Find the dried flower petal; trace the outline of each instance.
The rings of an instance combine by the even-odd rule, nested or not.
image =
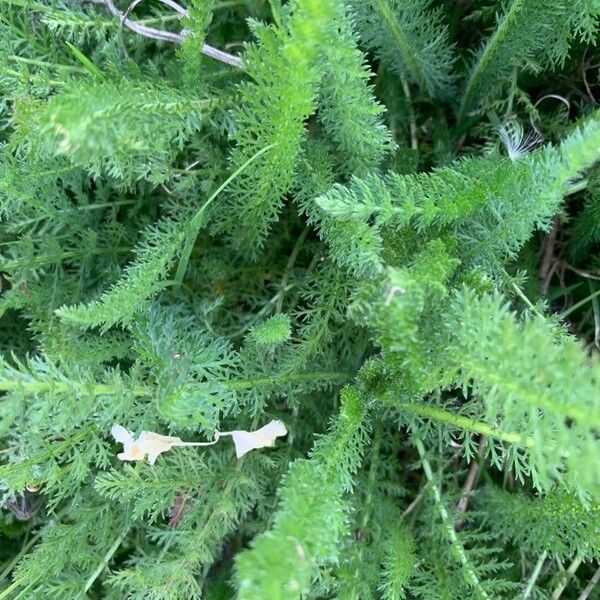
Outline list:
[[[174,447],[209,446],[217,443],[220,437],[231,436],[235,445],[237,458],[241,457],[251,450],[274,445],[276,438],[287,434],[287,429],[281,421],[275,420],[256,431],[252,432],[241,430],[226,432],[216,432],[214,442],[184,442],[178,437],[166,436],[150,431],[142,431],[136,440],[132,432],[117,424],[112,427],[111,433],[116,441],[123,444],[123,452],[117,454],[117,458],[126,461],[137,461],[147,459],[149,464],[153,465],[160,454],[169,450]]]
[[[159,455],[175,446],[185,445],[179,437],[165,436],[152,432],[142,431],[138,438],[134,439],[133,434],[118,424],[112,427],[111,432],[115,440],[123,444],[123,452],[116,455],[120,460],[129,461],[143,460],[147,455],[149,464],[153,465]]]
[[[235,445],[237,458],[240,458],[251,450],[274,445],[276,438],[287,434],[287,430],[282,421],[274,420],[261,428],[253,432],[244,431],[242,430],[229,432],[227,435],[231,435]]]
[[[153,465],[158,457],[161,453],[169,450],[173,447],[183,445],[182,441],[179,437],[165,436],[152,432],[143,431],[138,438],[138,442],[147,454],[149,464]]]
[[[116,424],[111,428],[111,433],[115,440],[124,444],[133,443],[133,434],[120,425]]]

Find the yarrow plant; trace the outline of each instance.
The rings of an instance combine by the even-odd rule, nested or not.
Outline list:
[[[288,0],[189,0],[186,5],[174,0],[0,0],[0,600],[94,599],[165,600],[430,600],[434,599],[587,600],[600,595],[600,262],[599,0]]]

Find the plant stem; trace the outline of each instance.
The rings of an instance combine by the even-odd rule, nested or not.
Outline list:
[[[418,152],[418,145],[417,130],[416,119],[414,109],[412,103],[412,99],[409,85],[405,77],[401,77],[401,82],[404,94],[406,99],[409,115],[409,123],[411,138],[411,149]]]
[[[528,581],[526,588],[523,593],[523,600],[527,600],[527,598],[531,595],[532,591],[541,571],[547,556],[547,552],[545,550],[540,556],[532,573]]]
[[[512,23],[518,19],[526,1],[524,0],[515,0],[512,4],[508,12],[489,40],[480,58],[471,73],[462,100],[457,119],[459,122],[463,120],[472,104],[474,100],[474,95],[477,88],[480,84],[480,80],[484,77],[498,47],[503,43],[506,36],[512,29]]]
[[[104,254],[125,254],[131,252],[131,247],[98,247],[91,250],[84,249],[52,253],[38,254],[34,256],[26,256],[2,263],[0,263],[0,269],[3,271],[12,271],[16,269],[23,268],[35,269],[48,264],[60,263],[70,260],[77,260]]]
[[[295,262],[309,231],[309,227],[305,227],[298,239],[287,262],[284,274],[281,279],[279,296],[276,304],[275,313],[279,313],[282,311],[285,293],[288,279]]]
[[[32,394],[48,392],[64,393],[87,392],[94,396],[105,395],[116,395],[121,394],[126,390],[138,397],[151,396],[156,392],[153,386],[134,386],[126,388],[119,385],[98,384],[94,385],[88,385],[76,382],[54,382],[24,381],[5,379],[0,381],[0,391],[9,392],[14,392],[18,391]],[[243,390],[251,388],[272,385],[283,385],[314,382],[321,380],[342,383],[351,378],[351,374],[344,372],[315,371],[317,372],[287,373],[282,375],[262,376],[225,380],[219,382],[225,387],[231,390]]]
[[[427,483],[420,491],[418,494],[404,511],[402,514],[402,518],[405,519],[414,509],[420,502],[424,496],[430,483]]]
[[[574,304],[557,315],[558,319],[562,320],[579,308],[587,303],[588,301],[593,300],[600,295],[600,290],[596,290],[596,291],[589,295],[585,298]]]
[[[363,513],[360,526],[363,533],[367,531],[368,524],[372,515],[374,496],[374,491],[378,481],[377,477],[380,459],[380,450],[382,438],[382,430],[380,426],[376,429],[372,444],[371,456],[367,486],[367,492],[363,508]],[[363,565],[363,560],[366,543],[363,539],[359,546],[357,565],[354,575],[356,582],[360,581],[361,574],[360,570]]]
[[[395,42],[404,63],[407,67],[410,73],[417,83],[422,86],[424,79],[420,66],[412,49],[412,45],[407,38],[398,23],[386,0],[375,0],[372,4],[373,7],[379,14],[387,26]]]
[[[62,393],[71,392],[86,392],[90,393],[94,396],[105,395],[114,395],[122,393],[125,388],[117,385],[98,384],[94,385],[87,385],[83,383],[73,382],[68,382],[23,381],[12,379],[0,380],[0,391],[9,392],[23,392],[31,394],[50,392]],[[144,396],[151,395],[152,391],[152,387],[136,386],[126,389],[136,396]]]
[[[15,596],[13,600],[19,600],[23,599],[27,600],[27,597],[24,595],[35,585],[36,581],[30,583],[24,588]]]
[[[121,532],[121,533],[106,553],[101,562],[87,580],[84,586],[83,594],[86,594],[92,586],[95,581],[106,567],[122,543],[129,529],[128,528]]]
[[[577,600],[587,600],[592,591],[595,586],[600,580],[600,567],[598,567],[585,589],[583,590]]]
[[[509,279],[509,283],[519,298],[538,316],[543,318],[544,316],[535,306],[529,299],[517,284],[513,281],[508,273],[504,269],[503,271],[504,275]]]
[[[232,390],[240,390],[275,384],[280,385],[318,381],[323,380],[323,381],[332,380],[342,383],[350,379],[350,374],[343,372],[337,372],[318,371],[304,373],[288,374],[280,376],[261,376],[252,378],[223,381],[224,386]]]
[[[4,600],[3,599],[8,597],[10,593],[11,593],[15,590],[21,585],[21,581],[20,580],[16,580],[8,587],[1,592],[0,593],[0,600]]]
[[[555,589],[551,597],[551,600],[559,600],[562,594],[569,582],[571,578],[575,573],[583,560],[583,555],[579,554],[573,561],[568,568],[563,574],[562,578],[560,582]]]
[[[415,436],[415,444],[417,448],[425,474],[430,484],[435,503],[438,509],[445,531],[454,550],[467,575],[468,582],[478,593],[479,597],[485,600],[489,600],[489,597],[483,588],[475,570],[466,554],[465,550],[459,540],[453,524],[444,504],[441,497],[441,493],[439,488],[435,481],[434,475],[429,462],[426,457],[425,450],[421,439]]]
[[[27,542],[21,549],[17,555],[11,560],[3,571],[0,575],[0,581],[6,579],[15,566],[19,561],[28,551],[42,535],[39,532],[37,535],[31,537]]]
[[[485,422],[477,421],[468,417],[456,414],[439,407],[416,403],[401,403],[398,408],[414,414],[428,418],[454,426],[458,428],[477,433],[502,441],[519,445],[529,448],[534,447],[534,440],[530,437],[526,437],[519,433],[515,432],[506,432],[500,431]]]
[[[75,72],[80,73],[86,73],[86,70],[80,67],[69,65],[64,65],[56,63],[49,62],[41,60],[28,58],[15,55],[8,55],[8,60],[30,65],[32,66],[45,67],[57,69],[63,69],[67,71]]]

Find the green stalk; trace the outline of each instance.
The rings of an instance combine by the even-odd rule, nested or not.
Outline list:
[[[422,442],[419,438],[415,438],[415,444],[419,453],[424,471],[432,492],[433,497],[441,519],[448,538],[466,574],[469,583],[478,593],[479,598],[486,600],[490,598],[483,588],[476,572],[467,556],[464,548],[460,542],[451,519],[443,502],[440,490],[437,484],[429,462],[426,457],[425,449]]]
[[[87,580],[84,586],[83,594],[86,594],[99,576],[106,567],[122,543],[129,529],[126,529],[118,536],[114,543],[109,549],[103,558],[101,562]]]
[[[397,406],[400,409],[422,417],[428,418],[468,431],[484,435],[495,439],[529,448],[534,447],[534,440],[530,437],[526,437],[519,433],[515,432],[506,432],[500,431],[485,422],[475,420],[465,416],[456,414],[439,407],[416,403],[403,403]]]
[[[76,392],[89,393],[94,396],[122,394],[125,390],[139,397],[152,396],[156,389],[152,386],[136,386],[124,388],[120,385],[99,384],[91,385],[74,382],[52,382],[24,381],[5,379],[0,381],[0,391],[9,392],[22,392],[31,394],[51,392],[60,393],[72,393]],[[290,373],[225,380],[221,381],[222,385],[231,390],[243,390],[258,387],[266,387],[270,385],[285,385],[307,383],[318,381],[331,381],[341,384],[350,379],[351,374],[344,372],[315,371],[317,372]]]
[[[520,13],[524,10],[524,6],[527,0],[514,0],[508,12],[504,17],[501,23],[487,43],[483,53],[472,71],[463,96],[457,119],[459,122],[463,120],[468,110],[471,106],[474,100],[474,94],[482,79],[486,74],[497,50],[504,42],[506,37],[511,30],[514,24],[520,17]]]
[[[2,600],[7,597],[22,584],[19,580],[15,580],[11,585],[1,592],[0,593],[0,600]]]
[[[593,301],[600,295],[600,290],[596,290],[591,294],[574,304],[557,315],[558,319],[563,320],[572,313],[589,302],[590,300]]]
[[[547,551],[544,551],[540,556],[532,574],[529,579],[525,590],[523,593],[523,600],[527,600],[531,594],[538,578],[540,574],[545,561],[547,556]]]
[[[402,58],[410,73],[419,86],[423,87],[424,79],[418,60],[412,50],[412,46],[399,25],[386,0],[375,0],[372,5],[375,10],[381,17],[387,26],[395,41],[398,50]]]
[[[568,568],[562,575],[560,580],[552,594],[551,600],[559,600],[572,577],[574,576],[576,572],[584,558],[583,554],[579,554],[573,561]]]
[[[262,376],[243,379],[233,379],[222,382],[225,387],[232,390],[242,390],[257,387],[263,387],[274,384],[279,385],[302,383],[308,383],[322,380],[324,381],[329,380],[341,383],[348,381],[350,378],[350,374],[343,372],[337,372],[317,371],[315,372],[286,374],[279,376]]]

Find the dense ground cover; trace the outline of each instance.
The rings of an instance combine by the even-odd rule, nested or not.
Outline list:
[[[183,7],[173,0],[134,1],[0,0],[0,599],[90,598],[155,600],[462,599],[585,600],[600,595],[600,366],[596,358],[600,342],[600,101],[599,0],[290,0],[192,0]]]

